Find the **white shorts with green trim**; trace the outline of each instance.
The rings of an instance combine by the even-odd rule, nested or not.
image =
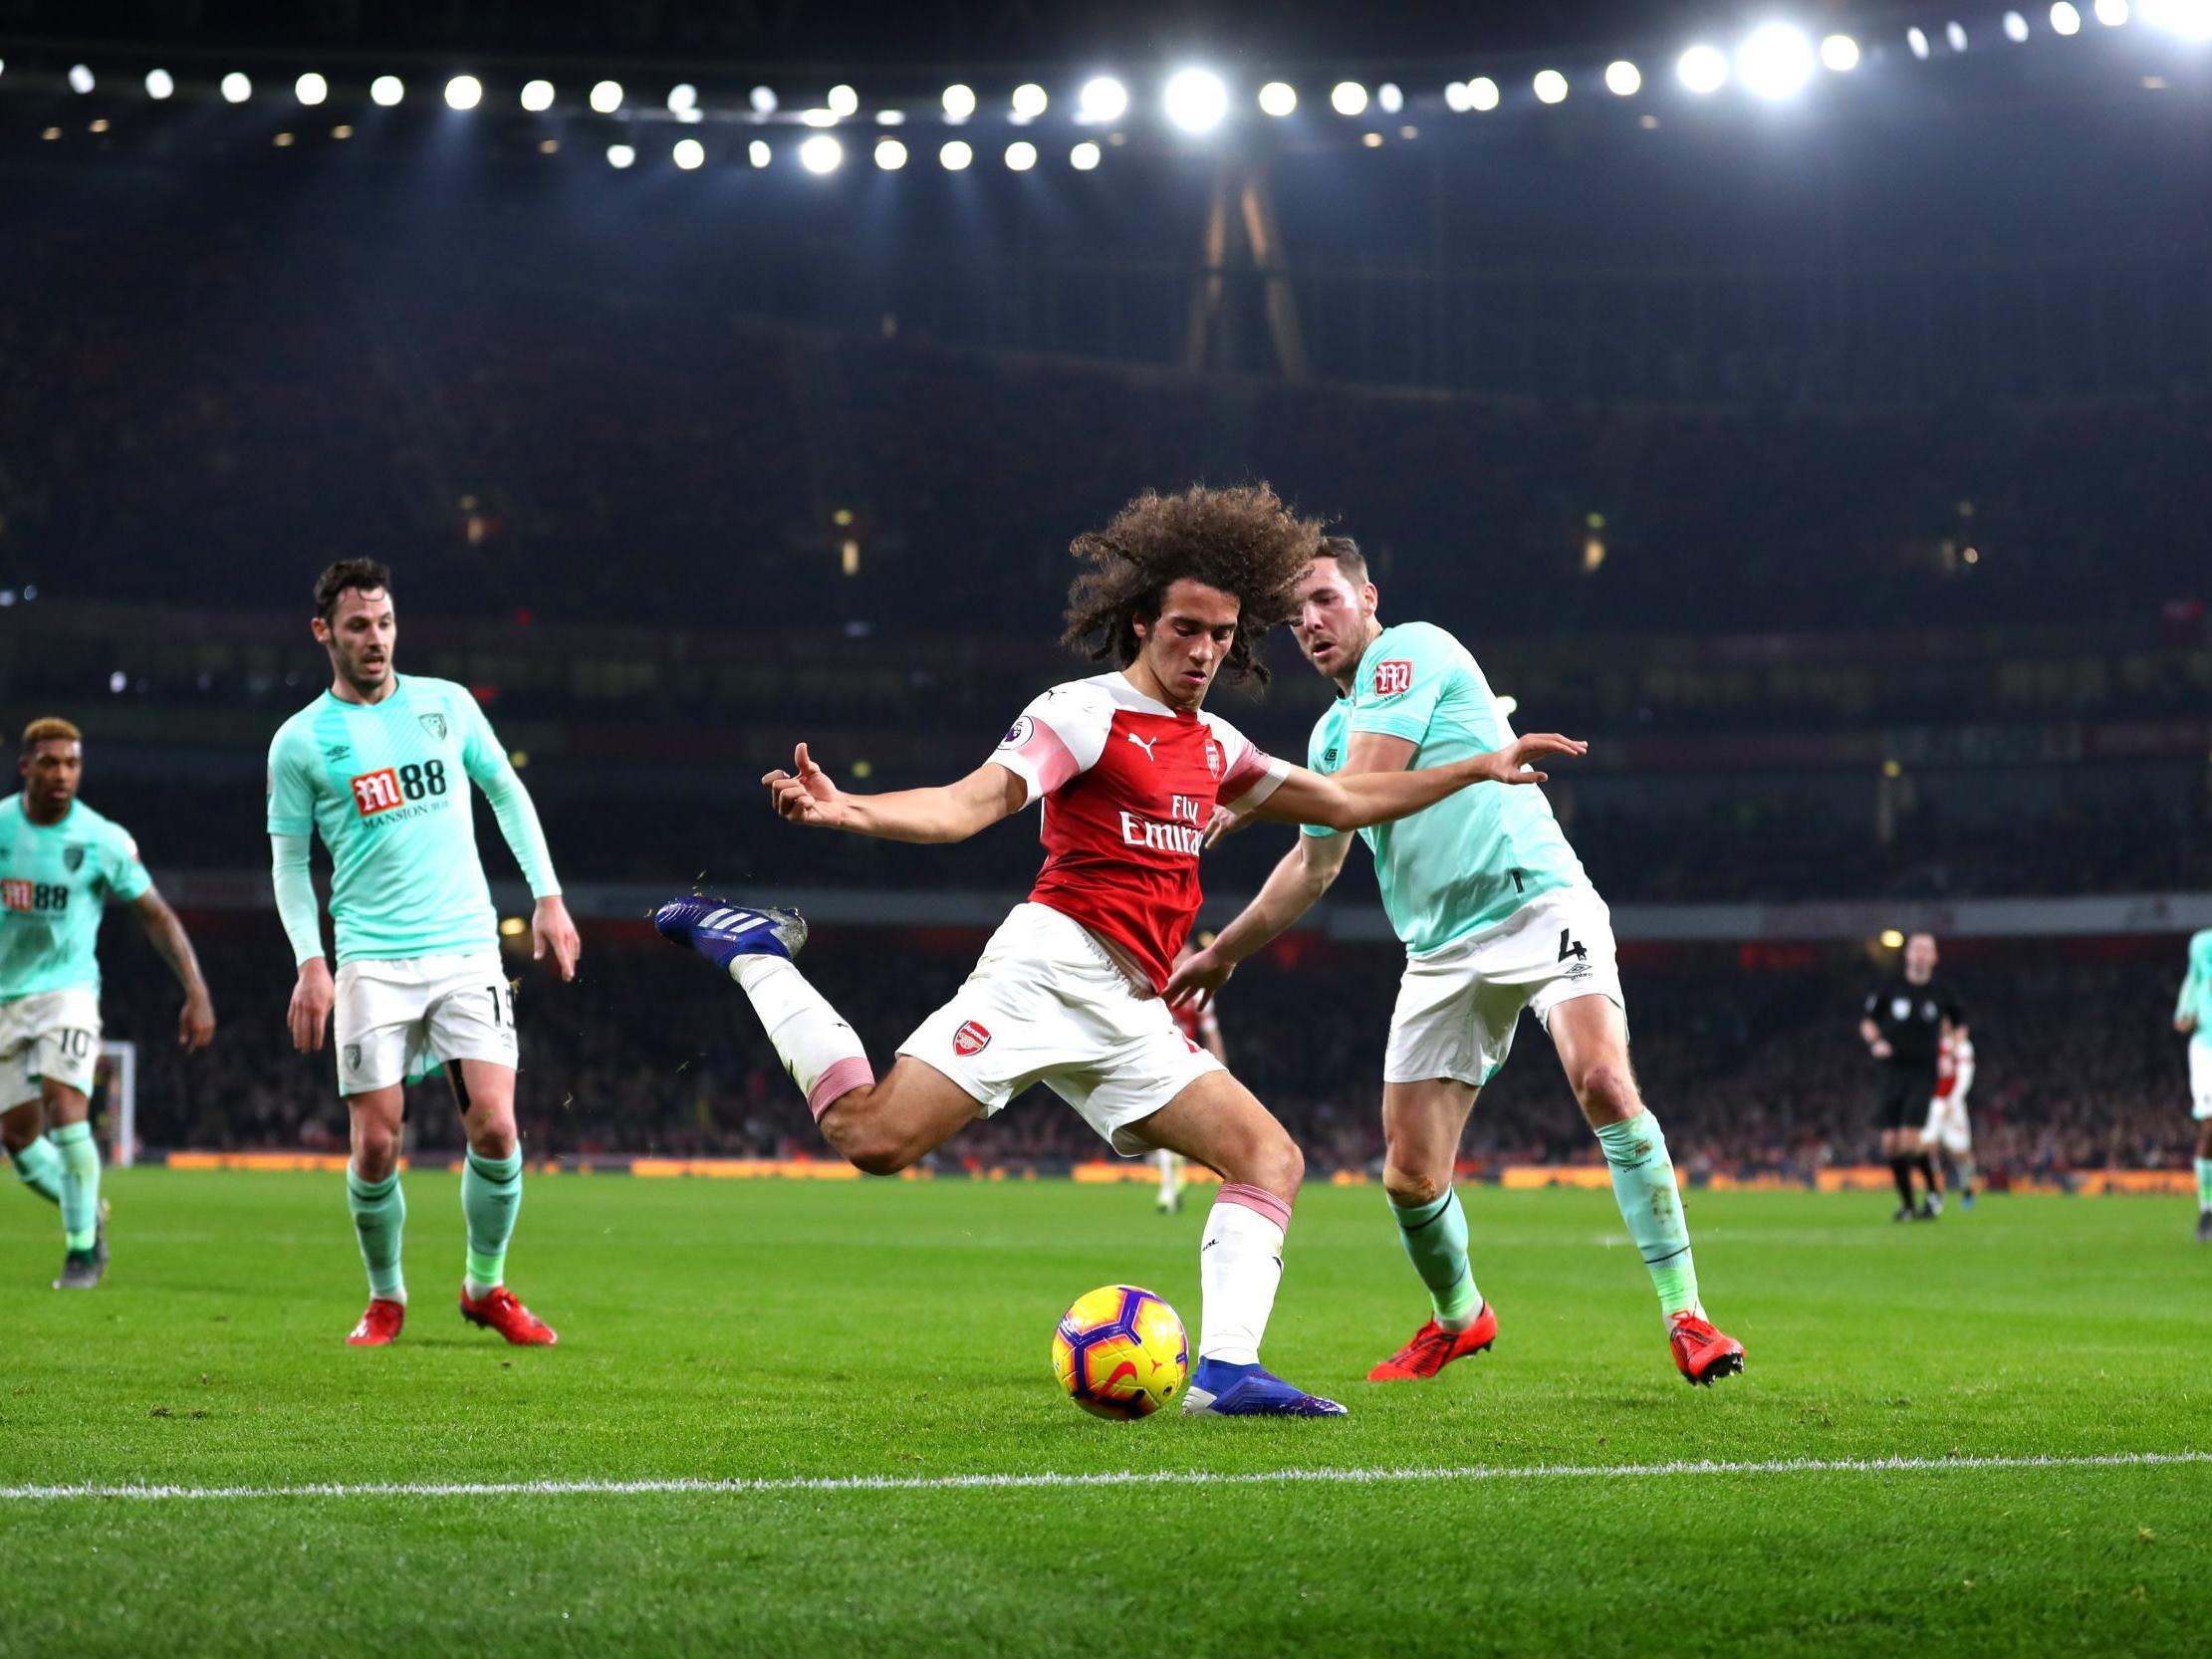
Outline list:
[[[2193,1104],[2193,1119],[2200,1121],[2212,1120],[2212,1043],[2192,1039],[2188,1047],[2190,1085]]]
[[[947,1075],[978,1102],[978,1116],[991,1116],[1035,1082],[1046,1083],[1121,1156],[1135,1157],[1151,1149],[1130,1127],[1163,1107],[1195,1079],[1222,1066],[1210,1052],[1184,1038],[1164,1001],[1133,983],[1083,925],[1048,906],[1025,902],[1014,909],[991,938],[969,979],[942,1008],[926,1018],[898,1050]]]
[[[334,1018],[340,1093],[349,1096],[419,1079],[433,1065],[462,1060],[482,1061],[516,1068],[519,1061],[511,983],[496,950],[395,960],[353,959],[337,970]]]
[[[1524,1007],[1543,1025],[1561,1003],[1587,996],[1602,996],[1624,1009],[1608,907],[1593,887],[1577,886],[1542,895],[1503,921],[1431,952],[1408,957],[1391,1023],[1382,1073],[1387,1083],[1448,1078],[1479,1087],[1487,1081],[1507,1060]]]
[[[90,989],[67,989],[22,997],[0,1005],[0,1109],[8,1109],[41,1098],[41,1080],[48,1077],[90,1095],[101,1052],[101,1017],[98,996]]]

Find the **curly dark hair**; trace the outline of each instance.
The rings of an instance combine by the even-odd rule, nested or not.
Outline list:
[[[313,591],[314,612],[326,622],[330,622],[344,593],[349,591],[389,592],[391,585],[390,571],[381,563],[369,558],[353,558],[339,561],[326,568],[318,578]]]
[[[1147,491],[1128,503],[1105,528],[1076,537],[1070,551],[1089,566],[1071,586],[1062,643],[1095,659],[1128,666],[1140,652],[1134,622],[1157,618],[1167,589],[1178,580],[1191,580],[1234,595],[1240,602],[1239,626],[1223,665],[1228,678],[1265,684],[1269,675],[1255,649],[1268,630],[1296,614],[1296,584],[1322,549],[1322,523],[1296,516],[1265,483],[1212,490],[1198,484],[1171,496]]]

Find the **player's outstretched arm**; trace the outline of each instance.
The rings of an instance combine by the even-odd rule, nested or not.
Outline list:
[[[1253,810],[1259,817],[1350,831],[1408,817],[1472,784],[1488,782],[1510,785],[1542,784],[1549,775],[1529,768],[1529,763],[1550,755],[1581,756],[1589,745],[1554,733],[1527,735],[1500,749],[1445,766],[1406,772],[1376,772],[1331,778],[1294,767],[1270,796]]]
[[[955,783],[922,789],[865,795],[844,792],[811,758],[806,743],[796,746],[792,772],[775,769],[761,779],[778,814],[791,823],[918,843],[950,842],[965,839],[1021,809],[1027,802],[1027,783],[1007,768],[990,762]]]
[[[1161,993],[1173,1007],[1189,1002],[1204,1008],[1233,973],[1237,965],[1296,923],[1329,888],[1342,870],[1351,841],[1345,834],[1299,835],[1298,844],[1277,863],[1258,896],[1208,945],[1177,966]]]
[[[179,919],[157,891],[149,886],[131,903],[152,944],[176,976],[186,996],[179,1020],[179,1045],[195,1052],[209,1046],[217,1026],[211,998],[190,940]]]

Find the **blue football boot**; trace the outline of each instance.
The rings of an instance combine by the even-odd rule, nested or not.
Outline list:
[[[1201,1358],[1186,1390],[1182,1408],[1184,1415],[1320,1417],[1348,1416],[1343,1404],[1305,1392],[1279,1379],[1257,1364],[1235,1364]]]
[[[808,940],[808,925],[794,909],[739,907],[719,898],[693,895],[667,902],[652,914],[655,928],[672,943],[689,946],[724,970],[736,957],[754,955],[794,959]]]

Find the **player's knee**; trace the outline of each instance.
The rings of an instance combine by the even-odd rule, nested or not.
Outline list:
[[[1449,1189],[1449,1179],[1429,1173],[1408,1170],[1386,1161],[1383,1172],[1382,1183],[1389,1201],[1393,1206],[1401,1209],[1417,1207],[1433,1203]]]
[[[875,1104],[874,1090],[855,1089],[829,1105],[818,1122],[824,1136],[846,1159],[864,1174],[882,1176],[895,1175],[918,1159],[921,1150]]]
[[[397,1133],[380,1125],[357,1125],[352,1148],[352,1167],[362,1180],[371,1182],[381,1181],[393,1173],[398,1160],[399,1140]]]
[[[1631,1070],[1625,1061],[1605,1061],[1594,1065],[1584,1072],[1577,1089],[1578,1097],[1588,1118],[1595,1123],[1618,1122],[1632,1116],[1643,1109]]]
[[[1287,1132],[1276,1126],[1273,1132],[1257,1137],[1238,1160],[1239,1168],[1230,1178],[1235,1181],[1258,1186],[1288,1202],[1294,1202],[1304,1178],[1305,1162],[1303,1152]]]
[[[492,1160],[503,1160],[513,1155],[519,1143],[519,1135],[512,1120],[489,1123],[470,1132],[468,1138],[471,1149],[480,1157]]]
[[[24,1151],[37,1137],[39,1130],[34,1114],[26,1113],[21,1114],[11,1113],[0,1117],[0,1147],[11,1155]]]

